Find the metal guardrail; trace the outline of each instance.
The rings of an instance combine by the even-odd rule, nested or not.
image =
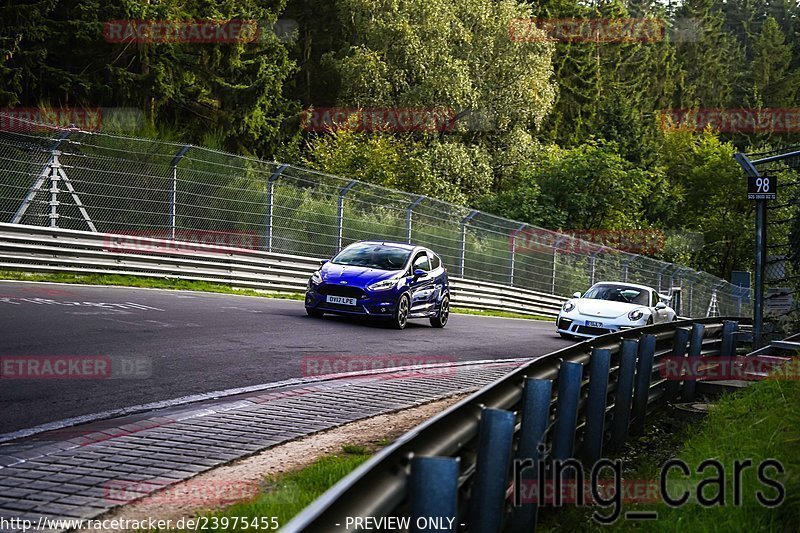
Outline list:
[[[470,532],[535,531],[536,509],[533,504],[514,507],[507,500],[511,457],[516,447],[516,457],[540,460],[579,458],[590,465],[602,456],[604,448],[620,448],[630,435],[643,434],[646,416],[662,402],[680,397],[684,401],[694,400],[696,381],[669,381],[659,376],[666,356],[735,355],[737,342],[746,339],[747,332],[737,332],[739,319],[707,318],[662,324],[606,335],[582,342],[530,362],[407,433],[331,488],[282,529],[285,533],[342,531],[349,517],[418,517],[422,516],[455,517],[455,526],[435,531],[457,531],[464,522]],[[540,442],[550,454],[541,454]]]
[[[0,270],[19,270],[35,272],[65,272],[81,274],[119,274],[146,277],[160,277],[228,284],[239,287],[279,292],[304,292],[309,275],[320,266],[320,259],[316,258],[213,245],[113,234],[14,224],[0,223]],[[457,278],[452,281],[453,305],[474,309],[510,311],[556,317],[564,299],[557,296],[497,284]]]

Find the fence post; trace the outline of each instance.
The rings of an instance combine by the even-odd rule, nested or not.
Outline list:
[[[512,231],[511,236],[511,240],[510,244],[511,249],[510,258],[510,275],[509,284],[513,287],[514,283],[515,261],[517,236],[527,225],[526,223],[522,223],[517,229]]]
[[[604,435],[604,430],[607,402],[607,396],[611,353],[609,349],[594,348],[590,358],[589,369],[590,377],[588,395],[586,405],[586,423],[583,444],[583,454],[584,462],[588,465],[592,465],[601,458]]]
[[[557,257],[558,247],[562,241],[567,237],[565,236],[559,236],[555,241],[553,245],[552,275],[551,276],[551,290],[550,294],[555,294],[556,277],[557,267]]]
[[[267,179],[267,209],[265,225],[266,227],[266,252],[272,252],[273,244],[273,235],[274,193],[274,187],[277,180],[288,166],[288,164],[283,164]]]
[[[601,254],[605,250],[605,246],[601,246],[598,250],[595,251],[590,254],[590,286],[594,285],[595,281],[596,263],[596,259],[597,255]]]
[[[466,243],[466,229],[467,225],[479,212],[473,209],[460,223],[461,242],[460,257],[459,268],[460,266],[460,277],[464,279],[465,271],[465,265]]]
[[[447,457],[413,457],[411,463],[411,469],[409,479],[411,532],[433,531],[442,532],[455,532],[457,527],[457,512],[459,459]],[[417,528],[417,518],[442,518],[442,527],[431,529]],[[452,528],[446,528],[445,524],[452,524]]]
[[[667,264],[658,271],[657,276],[657,290],[659,293],[663,293],[662,290],[662,280],[663,272],[670,268],[671,264]]]
[[[611,449],[616,450],[621,449],[627,439],[630,420],[635,371],[637,359],[637,354],[639,341],[634,339],[625,339],[622,343],[615,400],[615,405],[612,422]]]
[[[705,326],[696,322],[692,327],[688,353],[690,360],[696,361],[696,358],[700,357],[702,349],[702,344]],[[692,402],[695,398],[695,393],[697,376],[689,376],[689,379],[684,381],[681,395],[683,400]],[[691,363],[690,367],[696,366]]]
[[[358,183],[355,179],[339,190],[337,204],[337,252],[342,249],[343,239],[344,202],[344,196]]]
[[[60,164],[58,161],[58,156],[60,152],[54,150],[50,166],[51,172],[49,176],[50,182],[50,187],[49,191],[51,196],[49,203],[50,210],[49,217],[49,226],[52,228],[57,228],[58,209],[59,202],[58,199],[60,175],[58,171]]]
[[[644,433],[645,420],[652,373],[656,339],[655,335],[649,334],[645,334],[640,338],[639,345],[638,362],[636,376],[636,382],[633,400],[633,408],[631,428],[631,433],[638,436]]]
[[[406,210],[406,242],[410,244],[412,237],[412,215],[413,209],[417,206],[426,198],[424,195],[420,195],[410,204]]]
[[[507,476],[509,470],[515,423],[515,416],[513,412],[487,408],[482,411],[480,420],[476,466],[470,499],[469,528],[470,533],[495,533],[499,532],[503,517],[505,503]]]
[[[629,265],[632,260],[631,258],[626,258],[623,262],[623,271],[622,275],[623,279],[623,283],[628,281],[628,275]]]
[[[533,465],[520,474],[521,486],[528,480],[535,480],[539,461],[543,460],[543,455],[540,451],[540,445],[543,446],[546,429],[549,422],[550,405],[552,396],[552,380],[526,379],[523,394],[520,432],[516,455],[517,460],[533,459]],[[534,531],[537,519],[538,504],[534,502],[523,502],[519,507],[515,507],[511,518],[510,531]]]
[[[172,183],[170,195],[170,238],[175,241],[176,235],[176,227],[177,209],[176,205],[177,189],[177,168],[181,160],[190,149],[191,145],[184,145],[179,150],[174,157],[171,163],[172,173]]]
[[[572,456],[574,448],[574,440],[577,422],[578,406],[582,376],[583,364],[578,362],[562,361],[559,371],[557,388],[558,392],[556,403],[556,416],[553,439],[552,456],[554,460],[566,460]]]

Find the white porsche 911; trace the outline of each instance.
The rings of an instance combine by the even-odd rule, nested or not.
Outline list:
[[[563,338],[584,337],[592,337],[626,329],[676,320],[677,316],[674,310],[666,304],[671,298],[647,286],[627,283],[609,282],[602,282],[594,285],[582,296],[578,291],[569,300],[564,303],[557,319],[557,331]]]

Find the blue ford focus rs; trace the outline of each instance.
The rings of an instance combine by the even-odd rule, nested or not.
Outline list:
[[[397,329],[404,329],[408,320],[414,318],[428,318],[432,326],[440,328],[445,326],[449,317],[449,285],[446,271],[438,255],[423,247],[398,243],[361,241],[346,247],[329,261],[324,261],[322,267],[311,275],[305,300],[306,311],[310,316],[321,317],[326,313],[343,315],[375,317],[389,321]]]

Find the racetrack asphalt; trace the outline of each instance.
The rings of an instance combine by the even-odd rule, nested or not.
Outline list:
[[[453,315],[444,330],[430,327],[427,320],[412,320],[404,331],[392,330],[377,322],[327,316],[321,320],[307,317],[301,301],[196,292],[0,281],[0,406],[0,434],[73,417],[191,395],[303,377],[315,368],[330,368],[331,356],[350,357],[342,361],[375,361],[382,365],[395,358],[401,365],[411,357],[463,361],[539,356],[572,344],[556,335],[553,322],[460,315]],[[51,356],[50,361],[111,360],[115,376],[91,369],[80,379],[57,379],[41,365],[34,367],[35,377],[25,358]]]

